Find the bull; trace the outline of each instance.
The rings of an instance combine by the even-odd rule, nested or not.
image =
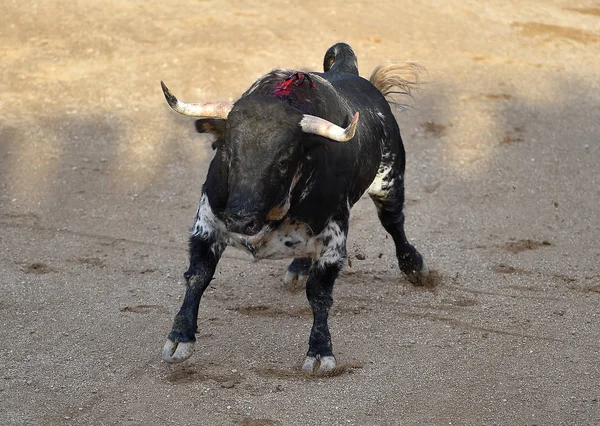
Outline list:
[[[184,274],[186,285],[185,296],[162,351],[163,360],[170,363],[183,362],[193,354],[200,299],[211,281],[220,258],[227,245],[246,251],[255,259],[293,259],[285,276],[286,281],[306,279],[306,295],[313,314],[313,322],[302,370],[313,373],[329,372],[336,367],[328,324],[328,312],[333,303],[332,292],[334,283],[347,258],[346,245],[351,207],[367,192],[374,203],[381,223],[394,240],[399,269],[415,284],[423,283],[430,273],[421,255],[407,239],[404,229],[404,189],[405,153],[398,125],[386,96],[399,91],[411,93],[409,82],[401,78],[402,66],[389,64],[376,68],[369,81],[360,77],[356,57],[350,45],[339,43],[326,50],[323,73],[276,69],[259,79],[235,102],[184,103],[175,97],[161,81],[163,91],[170,107],[180,114],[201,118],[195,122],[198,132],[213,134],[215,154],[208,171],[189,238],[189,268]]]

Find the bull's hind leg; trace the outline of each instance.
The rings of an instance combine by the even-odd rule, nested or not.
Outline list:
[[[384,153],[383,158],[376,177],[369,189],[368,192],[376,207],[380,221],[385,229],[392,237],[395,244],[398,263],[401,270],[414,285],[425,285],[429,276],[429,270],[420,253],[408,241],[404,229],[404,216],[403,212],[404,196],[404,182],[403,177],[404,165],[399,156]]]
[[[284,285],[291,289],[303,287],[306,282],[307,281],[312,263],[312,259],[308,258],[295,258],[289,266],[286,273],[284,280]]]
[[[334,369],[336,365],[336,360],[333,354],[330,332],[328,326],[328,312],[333,303],[332,291],[334,283],[346,259],[346,240],[349,222],[345,219],[340,221],[331,220],[323,232],[323,247],[311,268],[306,287],[306,294],[313,313],[313,323],[309,340],[309,348],[302,369],[307,372],[325,373]]]

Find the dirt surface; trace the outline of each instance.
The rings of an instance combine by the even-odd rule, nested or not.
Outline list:
[[[0,425],[112,424],[303,425],[600,424],[600,170],[600,3],[592,1],[323,2],[319,1],[62,1],[16,2],[3,2],[0,35],[0,307]],[[362,199],[353,210],[348,248],[351,262],[336,284],[331,322],[334,349],[342,368],[332,377],[310,379],[297,370],[306,350],[311,319],[304,294],[282,288],[286,261],[251,263],[245,254],[228,249],[202,305],[196,354],[183,365],[161,363],[160,351],[184,292],[182,274],[187,267],[187,235],[211,155],[210,140],[194,133],[193,121],[170,112],[160,90],[160,79],[184,100],[235,100],[254,80],[276,66],[320,70],[325,49],[340,40],[356,50],[362,75],[368,77],[375,66],[386,61],[416,60],[430,71],[407,111],[397,113],[407,149],[407,233],[439,277],[435,288],[413,288],[397,269],[392,241],[380,227],[370,200]]]

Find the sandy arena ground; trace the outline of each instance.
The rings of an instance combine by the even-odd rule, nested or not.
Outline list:
[[[387,2],[261,1],[51,0],[3,2],[0,32],[0,336],[0,425],[347,425],[600,425],[600,35],[600,4],[596,1],[403,1]],[[160,79],[185,101],[235,100],[255,79],[275,67],[320,70],[324,51],[338,40],[351,44],[357,54],[362,75],[368,77],[375,66],[386,61],[416,60],[430,71],[407,111],[397,113],[407,151],[407,233],[440,278],[436,288],[414,288],[397,269],[392,240],[385,236],[368,196],[353,209],[348,247],[351,261],[336,284],[331,322],[334,349],[342,368],[336,377],[310,378],[299,373],[312,319],[304,293],[282,287],[286,261],[252,263],[245,254],[228,249],[202,302],[196,353],[188,362],[174,366],[161,362],[160,351],[184,292],[182,273],[187,269],[187,234],[211,156],[210,141],[194,132],[193,122],[170,111],[161,93]]]

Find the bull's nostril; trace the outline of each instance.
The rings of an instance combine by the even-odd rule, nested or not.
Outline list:
[[[254,220],[250,220],[246,225],[246,229],[248,229],[250,231],[254,230],[254,229],[256,225],[256,221]]]

